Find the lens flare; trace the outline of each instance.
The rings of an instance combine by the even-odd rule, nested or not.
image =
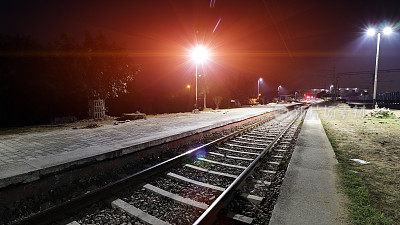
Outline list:
[[[197,151],[196,152],[195,154],[196,156],[197,161],[199,158],[204,158],[202,159],[206,158],[207,151],[204,149],[200,149]]]
[[[376,29],[374,28],[369,28],[367,31],[367,35],[370,36],[372,36],[376,34]]]
[[[197,63],[202,63],[208,60],[210,55],[208,50],[205,46],[199,45],[192,50],[191,54],[191,58]]]
[[[386,27],[383,29],[383,33],[386,35],[390,35],[393,31],[394,30],[390,27]]]

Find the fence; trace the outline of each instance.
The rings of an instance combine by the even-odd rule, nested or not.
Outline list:
[[[399,108],[400,108],[400,92],[392,92],[388,93],[378,94],[377,93],[376,100],[379,107]],[[354,103],[368,103],[372,104],[373,99],[373,95],[366,95],[364,96],[355,96],[347,98],[347,102]]]

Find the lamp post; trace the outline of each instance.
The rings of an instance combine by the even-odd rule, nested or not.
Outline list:
[[[278,87],[278,103],[280,100],[280,90],[282,87],[280,84]]]
[[[380,45],[381,33],[385,34],[386,35],[390,35],[393,31],[394,30],[390,27],[386,27],[382,30],[377,30],[374,28],[369,28],[367,31],[367,35],[372,36],[377,35],[377,46],[376,57],[375,66],[374,83],[373,102],[373,108],[376,108],[377,106],[376,102],[377,84],[378,63],[379,61],[379,51]]]
[[[203,63],[208,60],[209,56],[209,52],[207,48],[201,45],[197,45],[191,52],[191,57],[195,62],[195,83],[196,87],[195,88],[196,92],[195,97],[196,97],[195,106],[196,110],[198,107],[198,103],[197,105],[198,99],[198,65],[199,63]]]
[[[260,81],[261,83],[263,79],[261,78],[259,78],[258,81],[258,93],[257,98],[258,100],[261,94],[260,93],[260,86],[259,88]]]

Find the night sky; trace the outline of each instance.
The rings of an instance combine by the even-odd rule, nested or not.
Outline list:
[[[190,1],[186,0],[178,1],[174,0],[156,1],[152,0],[134,1],[28,1],[15,0],[2,3],[0,10],[0,32],[6,34],[26,34],[43,43],[50,42],[62,33],[69,33],[79,39],[83,38],[85,30],[93,32],[102,32],[110,39],[127,48],[135,57],[135,62],[143,66],[143,72],[138,75],[135,82],[136,91],[169,94],[184,91],[186,84],[194,82],[194,64],[187,58],[188,50],[197,42],[206,44],[214,51],[212,61],[208,62],[200,72],[206,74],[211,84],[211,93],[220,94],[232,92],[229,81],[237,79],[252,95],[257,89],[257,79],[263,76],[262,92],[272,97],[278,85],[282,84],[287,92],[310,88],[327,88],[333,81],[333,73],[371,71],[371,75],[343,75],[339,77],[339,86],[348,87],[371,88],[376,49],[376,39],[366,37],[364,31],[368,26],[383,24],[399,25],[400,17],[400,7],[395,1],[307,1],[249,0],[245,1],[223,0],[215,0],[214,5],[207,0]],[[400,69],[400,31],[389,37],[382,37],[381,48],[380,69]],[[400,73],[382,73],[379,77],[379,92],[400,90]],[[220,18],[221,22],[213,34],[213,29]]]

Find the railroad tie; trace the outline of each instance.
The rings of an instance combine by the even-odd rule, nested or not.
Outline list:
[[[207,162],[219,165],[224,166],[235,168],[242,169],[246,169],[246,167],[237,165],[229,164],[216,161],[210,160],[203,158],[198,158],[198,160]]]
[[[264,144],[254,142],[253,140],[253,142],[245,141],[231,140],[229,141],[242,144],[247,144],[261,146],[267,147],[269,145],[264,143]]]
[[[200,208],[203,209],[207,209],[208,207],[209,206],[205,203],[196,201],[189,198],[186,198],[181,196],[162,189],[157,187],[150,184],[147,184],[143,186],[143,187],[150,191],[171,199],[177,202],[193,206],[194,207]]]
[[[260,153],[247,152],[239,151],[226,148],[221,147],[217,147],[217,149],[225,151],[233,152],[242,154],[246,154],[258,156],[259,154]]]
[[[234,213],[232,212],[228,212],[226,216],[227,217],[232,219],[243,223],[250,224],[253,222],[253,218],[248,217],[243,215]]]
[[[250,158],[238,157],[236,156],[226,155],[219,153],[213,152],[209,152],[209,154],[215,155],[217,156],[224,157],[228,158],[241,160],[248,161],[252,161],[255,159]]]
[[[267,170],[260,170],[260,172],[271,174],[275,174],[276,172],[277,171]]]
[[[198,181],[173,173],[169,172],[171,173],[166,174],[171,177],[197,185],[208,188],[220,191],[222,192],[225,191],[225,188]],[[243,193],[241,196],[247,199],[255,204],[259,204],[262,200],[264,198],[259,196]]]
[[[226,173],[210,170],[200,167],[195,166],[190,164],[185,164],[185,166],[190,168],[204,172],[206,172],[212,174],[228,177],[236,179],[238,177],[235,175]]]
[[[147,223],[154,225],[159,225],[157,224],[164,225],[169,225],[169,223],[159,219],[143,211],[124,201],[120,199],[116,199],[118,200],[114,200],[111,204],[113,208],[117,208],[125,212],[131,216],[135,217]]]
[[[253,147],[240,145],[228,143],[225,144],[227,145],[240,148],[254,149],[259,150],[263,150],[266,148]]]
[[[76,221],[73,221],[67,224],[65,225],[79,225],[81,224]]]

